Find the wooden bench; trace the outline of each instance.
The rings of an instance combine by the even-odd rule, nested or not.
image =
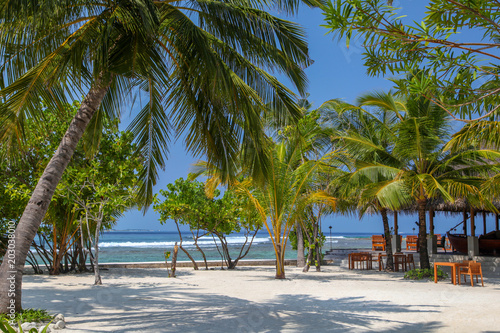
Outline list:
[[[372,251],[377,251],[377,249],[381,249],[379,250],[384,251],[386,250],[386,242],[384,237],[380,235],[372,235]]]
[[[419,250],[418,241],[418,236],[414,236],[410,235],[408,236],[406,236],[406,250],[411,251],[417,251]]]

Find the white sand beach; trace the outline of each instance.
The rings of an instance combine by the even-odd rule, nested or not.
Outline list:
[[[286,267],[287,280],[274,280],[274,267],[240,267],[235,271],[178,269],[178,278],[167,278],[166,269],[125,269],[113,268],[103,272],[103,286],[93,286],[93,274],[50,276],[25,275],[23,286],[23,307],[44,308],[55,314],[64,313],[68,327],[60,332],[307,332],[488,332],[500,330],[500,278],[485,278],[485,287],[465,285],[455,286],[448,280],[437,283],[425,281],[405,281],[401,272],[391,274],[375,271],[351,271],[335,266],[324,266],[322,272],[303,273],[298,268]]]

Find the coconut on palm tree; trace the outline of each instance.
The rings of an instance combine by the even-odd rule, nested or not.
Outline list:
[[[139,94],[142,108],[129,126],[147,162],[140,175],[143,180],[139,195],[146,206],[150,203],[159,168],[164,167],[170,136],[186,132],[186,146],[193,153],[206,155],[209,160],[224,170],[223,177],[228,178],[233,174],[236,157],[241,144],[254,151],[253,170],[265,172],[266,159],[260,146],[262,130],[259,114],[269,103],[280,121],[301,116],[293,93],[264,70],[269,69],[286,75],[301,94],[305,91],[306,81],[303,70],[310,62],[302,28],[294,23],[275,17],[263,10],[266,5],[274,5],[284,12],[296,12],[300,1],[157,1],[122,0],[101,2],[80,0],[65,1],[7,1],[0,6],[0,73],[0,140],[14,151],[22,144],[25,119],[32,118],[43,124],[43,112],[38,107],[40,100],[56,109],[69,98],[84,96],[79,109],[35,189],[16,230],[15,267],[8,268],[5,260],[0,268],[0,311],[5,312],[12,300],[17,311],[21,309],[22,272],[29,247],[47,210],[55,189],[81,137],[89,151],[98,144],[104,118],[119,118],[126,103]],[[15,271],[15,292],[9,294],[8,271]],[[319,2],[306,0],[307,5],[316,6]]]

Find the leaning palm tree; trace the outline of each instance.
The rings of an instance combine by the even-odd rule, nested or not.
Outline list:
[[[104,118],[116,119],[128,101],[144,100],[143,107],[129,126],[147,162],[141,172],[142,184],[139,193],[145,207],[150,203],[159,168],[164,166],[170,136],[186,132],[186,147],[195,154],[205,154],[212,163],[220,166],[225,179],[233,174],[236,155],[241,143],[252,151],[254,171],[265,172],[266,159],[260,147],[262,129],[259,114],[266,104],[270,104],[281,122],[301,115],[294,101],[294,94],[263,69],[267,68],[286,75],[301,94],[305,92],[306,80],[303,70],[310,62],[303,31],[297,24],[270,15],[262,9],[269,4],[289,13],[296,12],[300,1],[205,1],[201,0],[169,1],[131,0],[91,1],[87,0],[47,1],[3,1],[0,7],[0,140],[14,151],[21,145],[27,117],[43,123],[44,110],[37,107],[40,100],[57,110],[67,98],[84,96],[79,109],[35,189],[16,230],[15,267],[10,268],[3,262],[0,271],[0,311],[4,313],[11,299],[17,311],[21,309],[22,272],[29,247],[46,212],[55,189],[82,136],[90,154],[98,144]],[[16,291],[9,294],[8,271],[15,271]],[[316,0],[305,0],[306,5],[317,6]]]

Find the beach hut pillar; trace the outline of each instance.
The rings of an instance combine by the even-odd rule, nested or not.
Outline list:
[[[463,215],[463,232],[466,237],[467,235],[467,213],[465,209],[464,208]]]
[[[496,214],[496,224],[495,222],[496,226],[496,231],[499,231],[499,219],[500,215],[498,214]]]
[[[393,253],[396,252],[401,252],[401,240],[398,231],[398,212],[396,211],[394,211],[394,234],[392,237],[392,242],[391,242]]]
[[[432,208],[431,210],[430,208],[429,213],[429,230],[431,235],[434,235],[434,221],[433,219],[435,215],[435,213]]]
[[[429,209],[429,235],[427,236],[428,252],[430,254],[437,254],[437,238],[434,234],[434,219],[435,213],[433,209]]]
[[[471,233],[471,236],[475,236],[475,213],[473,209],[471,209],[470,214]]]
[[[483,211],[482,216],[483,214],[483,234],[484,236],[487,232],[486,216],[486,212]]]
[[[475,235],[475,214],[474,209],[471,208],[470,214],[471,230],[471,236],[467,236],[468,254],[470,259],[471,259],[476,256],[479,255],[479,246],[478,239]]]

